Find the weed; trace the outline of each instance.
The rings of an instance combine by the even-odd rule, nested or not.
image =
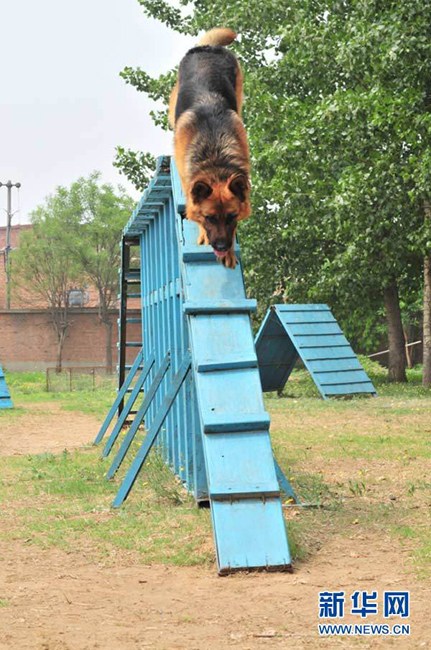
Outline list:
[[[355,496],[363,496],[366,492],[366,487],[364,482],[362,481],[355,480],[349,479],[349,489],[351,493]]]

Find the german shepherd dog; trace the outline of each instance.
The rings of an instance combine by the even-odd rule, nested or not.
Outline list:
[[[228,28],[217,28],[209,31],[202,37],[197,46],[188,51],[179,66],[178,79],[172,91],[169,106],[169,122],[174,131],[174,155],[186,200],[186,216],[199,224],[198,244],[210,244],[217,258],[228,268],[234,268],[237,260],[233,251],[237,222],[250,216],[250,167],[247,137],[241,118],[242,94],[242,74],[236,57],[224,47],[236,39],[236,34]]]

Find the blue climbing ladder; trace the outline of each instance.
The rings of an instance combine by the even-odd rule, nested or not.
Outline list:
[[[0,364],[0,409],[13,408],[13,404],[11,399],[9,390],[6,381],[3,370]]]
[[[256,337],[256,349],[259,365],[263,392],[283,389],[298,358],[300,358],[311,375],[323,399],[335,396],[343,396],[357,394],[369,394],[376,395],[376,391],[328,306],[324,304],[280,304],[270,307]]]
[[[119,507],[128,496],[152,447],[156,446],[166,462],[198,502],[210,502],[219,574],[242,569],[262,568],[288,570],[291,562],[283,514],[280,487],[291,499],[295,498],[292,488],[273,457],[269,433],[270,420],[264,406],[250,317],[257,304],[246,297],[241,264],[231,271],[218,263],[210,247],[197,245],[197,225],[184,218],[184,198],[173,162],[164,156],[158,160],[156,173],[124,230],[123,239],[140,239],[140,278],[142,313],[142,355],[124,376],[118,395],[95,441],[100,442],[106,433],[120,404],[120,415],[107,439],[102,455],[107,457],[115,448],[115,457],[107,473],[107,478],[113,478],[124,462],[141,425],[145,424],[145,435],[126,471],[112,506]],[[130,411],[133,402],[136,410],[131,427],[123,434],[124,411]],[[127,389],[132,391],[126,402]]]

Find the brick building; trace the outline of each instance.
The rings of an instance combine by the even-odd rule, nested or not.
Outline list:
[[[4,259],[4,251],[6,239],[6,227],[0,227],[0,362],[8,370],[43,370],[49,367],[55,367],[56,357],[56,336],[50,320],[50,315],[46,305],[30,291],[17,290],[12,284],[10,311],[6,309],[6,279]],[[106,331],[98,316],[98,292],[91,286],[77,287],[78,293],[84,299],[75,301],[77,306],[71,307],[70,324],[63,350],[63,367],[83,367],[104,366],[106,361]],[[11,250],[18,248],[21,234],[31,229],[31,225],[12,226],[11,233]],[[118,312],[115,308],[111,315],[113,325],[112,350],[114,365],[117,357],[117,322]],[[132,324],[128,333],[130,340],[140,340],[139,325]],[[132,359],[136,352],[132,348],[129,352]],[[13,251],[11,261],[13,275]],[[136,300],[135,308],[139,307]]]

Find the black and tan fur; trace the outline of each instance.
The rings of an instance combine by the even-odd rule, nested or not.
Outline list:
[[[198,243],[211,245],[216,255],[226,267],[235,268],[236,260],[233,248],[237,222],[250,216],[250,167],[247,137],[241,118],[242,96],[242,74],[236,57],[223,46],[232,42],[237,36],[231,29],[219,28],[207,32],[195,47],[188,52],[180,63],[177,83],[172,90],[169,107],[169,121],[174,131],[174,154],[186,199],[186,216],[199,224],[200,232]]]

